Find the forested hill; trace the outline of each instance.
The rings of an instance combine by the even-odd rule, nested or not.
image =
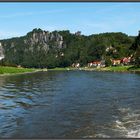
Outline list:
[[[81,35],[81,32],[77,32],[73,35],[69,30],[63,31],[55,31],[51,32],[47,31],[44,31],[40,29],[34,29],[34,30],[28,33],[24,36],[10,39],[0,40],[0,44],[1,54],[4,55],[4,59],[0,62],[4,65],[20,65],[24,67],[50,68],[57,67],[64,67],[72,65],[72,63],[74,63],[78,62],[82,65],[86,65],[88,62],[96,60],[115,58],[116,59],[128,56],[135,50],[131,49],[130,49],[135,40],[135,37],[129,36],[125,34],[120,32],[116,33],[108,33],[94,34],[89,36]]]
[[[135,61],[135,66],[140,67],[140,30],[139,33],[137,37],[136,37],[134,42],[130,48],[133,52],[133,54]]]

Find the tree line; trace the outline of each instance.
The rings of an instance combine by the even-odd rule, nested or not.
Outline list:
[[[63,38],[63,43],[61,48],[60,49],[57,45],[57,38],[53,40],[53,39],[48,38],[48,42],[46,44],[42,44],[40,42],[36,43],[32,46],[31,46],[30,42],[26,44],[25,40],[29,40],[35,31],[37,34],[44,32],[40,29],[35,29],[29,33],[25,36],[22,37],[9,39],[1,40],[0,41],[3,45],[5,56],[5,58],[1,61],[1,65],[11,65],[15,66],[20,65],[24,67],[45,68],[66,67],[70,66],[74,63],[80,63],[81,66],[85,66],[88,63],[92,61],[99,60],[105,60],[107,65],[110,65],[110,59],[119,59],[133,55],[135,62],[133,63],[137,66],[140,66],[140,33],[137,37],[129,36],[125,34],[120,32],[114,33],[115,32],[109,33],[107,33],[95,34],[87,36],[80,34],[80,32],[77,34],[72,33],[71,34],[69,30],[61,31],[55,31],[51,32],[51,35],[61,35]],[[44,45],[49,47],[46,48],[48,49],[44,49]]]

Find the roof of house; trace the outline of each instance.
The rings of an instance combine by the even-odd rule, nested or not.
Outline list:
[[[100,61],[94,61],[91,63],[96,64],[100,64],[102,62]]]
[[[121,59],[115,59],[111,60],[115,62],[116,61],[121,61]]]

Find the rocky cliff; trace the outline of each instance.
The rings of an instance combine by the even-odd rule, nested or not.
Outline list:
[[[4,59],[4,50],[2,44],[0,42],[0,60]]]
[[[41,58],[43,54],[45,58],[49,52],[50,51],[55,50],[56,55],[58,51],[62,49],[64,45],[63,41],[63,37],[56,31],[52,32],[46,31],[39,29],[34,29],[34,30],[28,33],[27,34],[27,35],[17,38],[15,38],[3,40],[0,41],[0,59],[2,59],[4,58],[6,62],[10,64],[13,63],[17,65],[27,65],[28,62],[27,58],[30,59],[34,59],[34,61],[41,61],[40,58]],[[4,57],[5,55],[5,59]]]
[[[32,47],[36,45],[40,46],[44,46],[43,47],[44,50],[48,50],[50,46],[51,47],[62,48],[63,46],[63,37],[57,32],[52,33],[47,31],[44,31],[40,29],[34,29],[32,32],[28,33],[26,39],[24,39],[24,43],[29,46]]]

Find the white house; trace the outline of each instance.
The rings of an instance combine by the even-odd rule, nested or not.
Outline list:
[[[74,63],[73,62],[72,67],[79,68],[80,67],[80,63]]]

